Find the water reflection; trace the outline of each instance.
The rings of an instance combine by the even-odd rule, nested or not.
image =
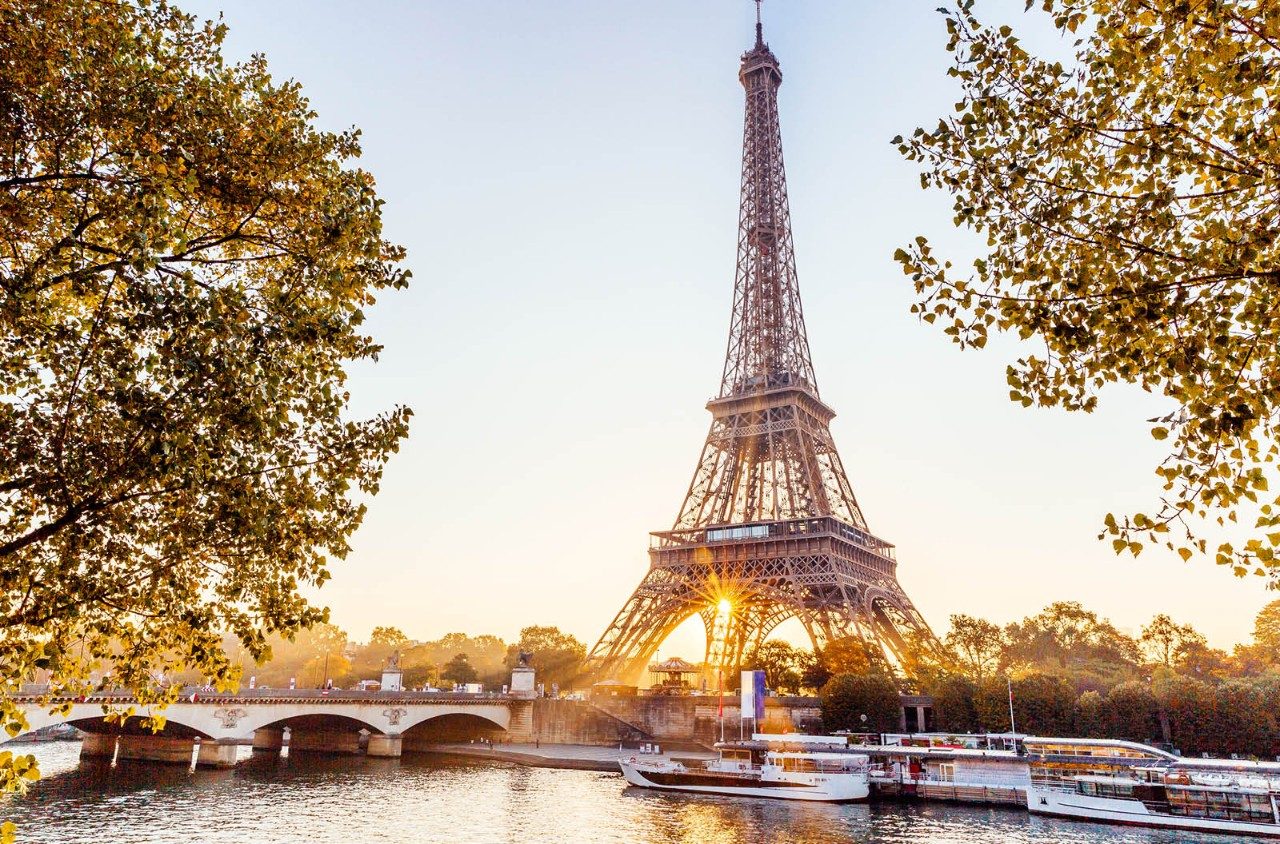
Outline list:
[[[253,754],[245,747],[235,770],[192,770],[142,762],[111,766],[99,760],[78,761],[78,744],[39,745],[35,750],[46,776],[26,798],[7,801],[2,812],[20,824],[22,841],[38,844],[80,844],[126,841],[136,844],[192,844],[234,841],[267,844],[351,844],[355,842],[617,842],[621,844],[726,844],[743,841],[802,842],[809,844],[1028,844],[1044,842],[1118,844],[1225,844],[1239,839],[1053,821],[1010,809],[911,803],[831,805],[658,793],[627,787],[618,775],[528,768],[494,762],[427,755],[391,759]]]

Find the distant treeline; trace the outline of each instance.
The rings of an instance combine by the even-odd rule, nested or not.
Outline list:
[[[1267,605],[1256,618],[1252,643],[1237,645],[1231,653],[1208,647],[1202,634],[1161,614],[1133,638],[1121,633],[1110,622],[1072,602],[1055,603],[1036,615],[1004,627],[964,615],[952,616],[946,655],[918,668],[919,690],[934,696],[936,729],[944,732],[1005,731],[1010,729],[1009,691],[1013,698],[1013,718],[1019,732],[1045,735],[1118,738],[1167,746],[1189,755],[1231,755],[1273,757],[1280,753],[1280,600]],[[821,689],[827,728],[897,730],[898,682],[873,671],[837,672]]]
[[[324,624],[300,631],[292,640],[276,635],[269,640],[271,655],[262,663],[254,663],[231,638],[223,644],[241,667],[241,686],[254,682],[258,687],[286,688],[292,681],[300,688],[319,688],[327,683],[347,689],[364,680],[379,680],[389,658],[395,653],[405,688],[447,687],[457,683],[480,682],[493,689],[509,683],[511,670],[521,652],[530,654],[540,683],[566,683],[576,675],[585,656],[585,644],[552,626],[532,626],[522,629],[519,641],[508,643],[495,635],[452,633],[431,641],[413,641],[397,627],[375,627],[367,643],[352,642],[344,631],[334,625]],[[181,678],[191,682],[201,682],[199,675]]]
[[[1166,745],[1188,754],[1280,756],[1280,603],[1277,599],[1256,616],[1252,641],[1237,645],[1229,652],[1210,647],[1199,631],[1159,614],[1132,637],[1076,602],[1057,602],[1035,615],[1004,626],[966,615],[952,615],[943,650],[913,666],[912,690],[934,696],[936,729],[946,732],[1001,731],[1009,730],[1009,691],[1012,687],[1016,727],[1020,732],[1083,737],[1113,737]],[[520,652],[530,653],[539,682],[565,689],[582,682],[586,647],[580,640],[551,626],[525,627],[518,642],[508,643],[495,636],[453,633],[432,641],[414,642],[396,627],[376,628],[367,644],[352,643],[341,629],[323,624],[300,633],[294,640],[273,639],[271,660],[259,666],[243,658],[243,682],[254,676],[258,685],[318,687],[327,680],[347,688],[362,679],[378,679],[389,655],[398,653],[406,687],[438,686],[477,681],[495,688],[507,682]],[[779,693],[813,693],[821,696],[827,729],[894,731],[899,728],[899,694],[905,686],[860,640],[849,637],[812,652],[774,639],[747,653],[741,667],[765,670],[769,687]],[[730,689],[737,682],[736,670],[725,678]]]

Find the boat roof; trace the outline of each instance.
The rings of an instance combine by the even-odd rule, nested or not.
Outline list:
[[[865,749],[860,747],[856,749],[840,744],[821,745],[817,744],[799,745],[793,745],[789,747],[779,747],[777,742],[771,742],[744,740],[736,741],[717,742],[714,747],[719,750],[748,750],[767,751],[779,754],[787,753],[808,756],[834,756],[847,757],[851,755],[866,755]]]
[[[1101,748],[1120,748],[1147,753],[1160,759],[1177,760],[1181,758],[1171,753],[1149,745],[1124,740],[1057,737],[1028,736],[1024,741],[1024,745],[1046,744],[1103,747]]]
[[[1270,774],[1280,774],[1280,762],[1274,762],[1210,758],[1181,757],[1177,759],[1174,767],[1180,769],[1192,769],[1222,771],[1251,772]]]
[[[856,746],[860,751],[875,755],[913,757],[962,758],[983,758],[1013,760],[1022,758],[1013,750],[936,746],[872,745]]]
[[[813,749],[777,748],[779,742],[753,741],[729,741],[715,744],[716,748],[724,750],[738,749],[745,750],[759,750],[779,752],[795,752],[804,755],[817,755],[822,751],[838,756],[860,755],[865,756],[929,757],[941,759],[967,758],[971,759],[1016,760],[1022,758],[1016,752],[1009,750],[992,750],[935,746],[931,747],[894,745],[845,745],[834,743],[823,745],[811,743]]]
[[[776,734],[764,733],[752,733],[752,741],[763,742],[799,744],[832,744],[844,746],[848,744],[846,738],[842,736],[820,735],[793,733]]]
[[[825,760],[839,760],[843,761],[856,760],[868,761],[869,757],[865,754],[830,752],[798,751],[772,751],[769,755],[777,757],[790,757]]]

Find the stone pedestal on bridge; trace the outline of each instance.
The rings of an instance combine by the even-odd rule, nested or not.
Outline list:
[[[145,761],[172,764],[190,765],[192,761],[194,742],[192,737],[174,737],[155,735],[119,735],[117,761]]]
[[[267,728],[255,729],[253,736],[252,749],[256,752],[280,752],[284,745],[284,728]]]
[[[399,758],[402,754],[403,741],[400,735],[392,735],[370,734],[365,755],[372,757]]]
[[[117,737],[115,734],[107,734],[85,733],[83,737],[80,753],[80,758],[113,758],[115,754]]]
[[[534,669],[524,665],[519,665],[512,670],[511,681],[509,690],[512,697],[523,698],[532,698],[536,697]]]
[[[290,728],[290,754],[301,752],[351,755],[360,753],[360,733],[355,730]]]
[[[232,768],[237,764],[238,745],[234,743],[226,743],[213,740],[202,740],[197,751],[196,763],[197,767],[208,768]]]

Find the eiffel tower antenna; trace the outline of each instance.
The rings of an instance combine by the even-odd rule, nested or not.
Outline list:
[[[726,356],[718,395],[706,404],[714,419],[673,529],[652,533],[649,571],[588,656],[588,671],[594,679],[636,680],[668,634],[690,617],[700,615],[707,632],[706,669],[714,674],[738,667],[748,649],[760,645],[781,621],[797,617],[818,649],[843,638],[860,644],[870,664],[910,676],[922,658],[939,648],[938,642],[897,581],[894,546],[872,534],[846,475],[828,426],[836,413],[821,400],[812,363],[797,279],[777,105],[782,76],[778,59],[764,42],[757,0],[756,43],[742,57],[738,76],[746,94],[736,275]]]

